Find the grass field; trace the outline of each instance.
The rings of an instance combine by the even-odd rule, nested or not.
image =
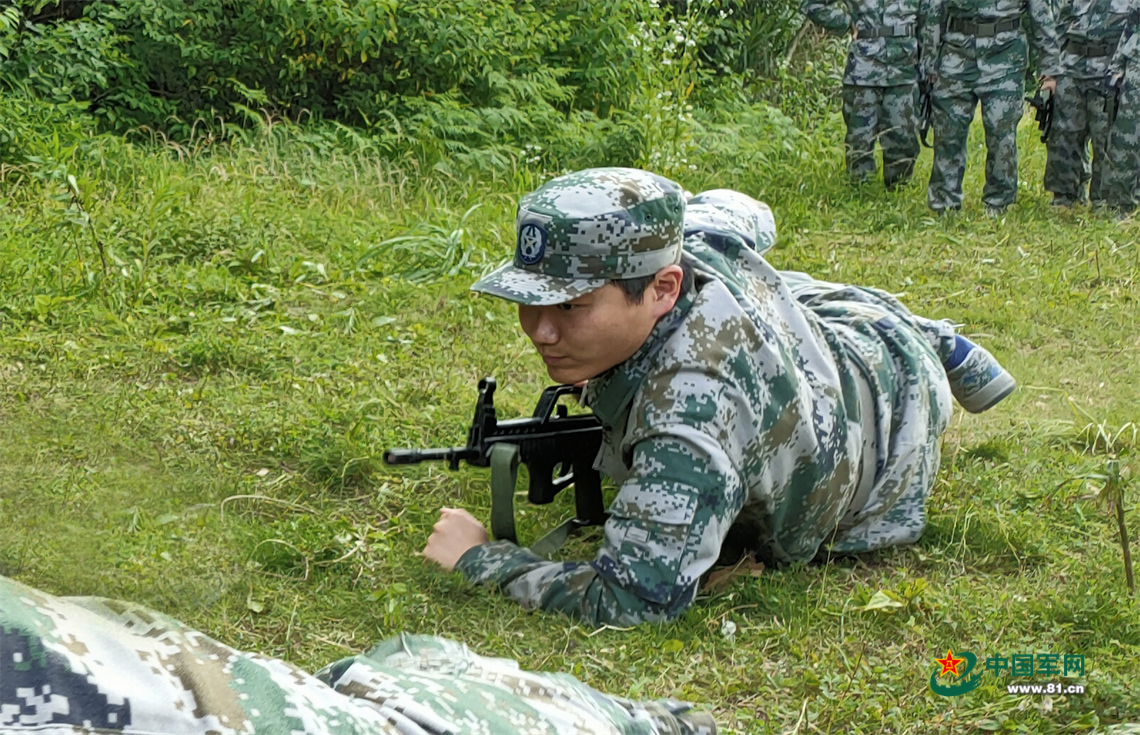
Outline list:
[[[926,151],[913,186],[890,196],[874,185],[852,190],[842,181],[838,123],[772,152],[742,128],[702,139],[686,188],[737,187],[772,204],[781,235],[769,258],[776,266],[902,293],[915,312],[957,320],[1019,378],[1021,389],[989,414],[953,416],[922,542],[855,560],[768,570],[701,597],[684,617],[671,625],[594,630],[559,617],[523,612],[514,603],[437,570],[418,557],[441,504],[488,515],[487,471],[422,467],[396,472],[378,459],[386,447],[461,444],[480,376],[497,376],[502,416],[529,414],[546,378],[507,305],[466,291],[473,278],[511,252],[514,202],[541,177],[527,166],[462,174],[384,161],[363,148],[328,146],[297,131],[266,131],[249,145],[196,150],[101,141],[83,155],[7,173],[0,200],[0,573],[58,594],[116,596],[149,604],[239,648],[254,649],[312,669],[402,629],[462,639],[478,652],[515,657],[526,667],[565,670],[606,691],[644,698],[674,695],[712,709],[728,733],[1092,732],[1140,718],[1140,609],[1128,593],[1114,518],[1092,499],[1100,483],[1082,478],[1120,460],[1131,536],[1140,535],[1134,484],[1140,387],[1137,224],[1086,210],[1052,211],[1040,184],[1044,153],[1027,122],[1022,126],[1021,202],[998,222],[980,213],[980,136],[972,138],[965,211],[940,221],[925,210]],[[947,648],[986,656],[1083,655],[1085,695],[1009,696],[1004,684],[1063,678],[987,676],[981,688],[952,699],[932,694],[927,680]],[[569,510],[523,508],[520,533],[530,540]],[[595,536],[576,541],[569,554],[589,555]]]

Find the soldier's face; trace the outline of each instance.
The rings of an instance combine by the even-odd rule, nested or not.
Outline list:
[[[551,379],[561,384],[570,384],[596,377],[632,356],[645,341],[659,318],[669,311],[677,300],[680,278],[680,267],[670,266],[659,273],[639,304],[631,304],[619,286],[610,284],[566,303],[548,306],[518,305],[520,325],[543,359]]]

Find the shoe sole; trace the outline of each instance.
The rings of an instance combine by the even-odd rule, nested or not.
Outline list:
[[[984,412],[991,408],[1013,392],[1017,386],[1016,381],[1010,373],[1004,372],[1000,375],[993,379],[980,390],[970,396],[964,401],[959,398],[959,404],[967,411],[975,414]]]

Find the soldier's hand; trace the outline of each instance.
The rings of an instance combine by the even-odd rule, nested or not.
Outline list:
[[[428,559],[435,562],[448,571],[454,570],[456,564],[466,551],[489,541],[488,533],[482,524],[469,513],[463,509],[442,508],[439,521],[435,524],[422,555]]]
[[[1109,80],[1109,86],[1113,88],[1119,87],[1124,73],[1116,72],[1114,73],[1110,73]]]
[[[1056,92],[1057,83],[1055,78],[1051,76],[1043,76],[1041,82],[1041,91],[1047,91],[1053,96]]]

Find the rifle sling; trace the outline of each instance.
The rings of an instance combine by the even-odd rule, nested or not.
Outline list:
[[[548,557],[562,547],[575,529],[581,526],[577,519],[572,517],[567,519],[546,534],[528,548],[539,556]]]
[[[492,445],[490,457],[491,477],[491,530],[495,540],[506,540],[519,545],[514,516],[514,496],[520,459],[520,448],[514,444],[502,442]],[[576,529],[587,524],[573,516],[550,531],[528,548],[539,556],[548,557],[561,548]]]
[[[490,455],[491,477],[491,530],[495,539],[518,543],[515,525],[513,504],[520,456],[520,451],[518,445],[502,442],[492,445]]]

